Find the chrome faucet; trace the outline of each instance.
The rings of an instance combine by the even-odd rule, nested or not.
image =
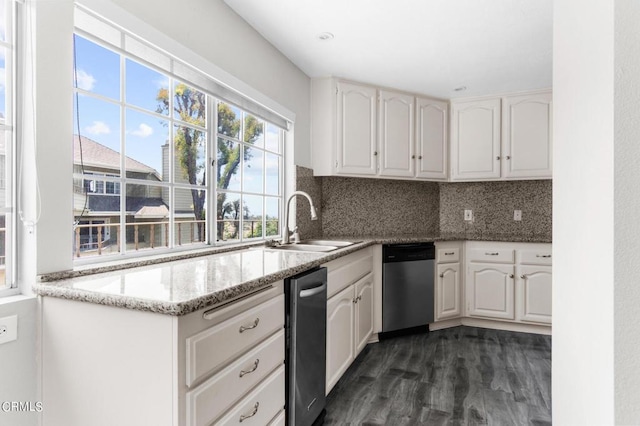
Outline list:
[[[284,222],[283,244],[288,244],[290,241],[289,218],[289,212],[291,201],[297,195],[301,195],[307,198],[309,202],[310,206],[311,220],[317,220],[316,210],[313,204],[311,197],[306,192],[300,191],[294,191],[291,195],[287,201]],[[297,235],[297,225],[294,229],[294,236],[298,236]],[[297,242],[299,241],[299,236],[296,238],[294,237],[294,241]]]

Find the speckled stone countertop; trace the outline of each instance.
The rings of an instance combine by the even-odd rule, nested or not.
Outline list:
[[[38,295],[55,297],[171,315],[182,315],[247,294],[269,284],[292,276],[374,244],[467,240],[524,242],[550,242],[550,237],[537,235],[484,234],[445,234],[437,235],[379,237],[374,236],[365,238],[351,237],[339,238],[358,242],[350,246],[326,253],[276,250],[258,246],[241,247],[234,251],[224,250],[209,254],[197,252],[178,255],[167,261],[142,259],[119,267],[115,264],[94,268],[43,275],[33,289]]]

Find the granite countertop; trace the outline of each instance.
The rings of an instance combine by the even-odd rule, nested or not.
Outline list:
[[[230,249],[203,251],[177,255],[169,259],[141,259],[125,264],[118,264],[43,275],[34,287],[35,294],[171,315],[182,315],[250,293],[269,284],[297,274],[374,244],[468,240],[524,242],[550,242],[550,236],[491,234],[445,234],[412,236],[326,238],[356,241],[353,245],[326,253],[276,250],[254,245],[237,247],[234,252]]]

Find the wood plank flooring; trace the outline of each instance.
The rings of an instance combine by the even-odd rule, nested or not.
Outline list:
[[[469,327],[457,327],[443,330],[392,338],[366,347],[328,396],[324,425],[551,425],[551,336],[546,336]]]

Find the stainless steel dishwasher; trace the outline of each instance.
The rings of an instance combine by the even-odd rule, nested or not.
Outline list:
[[[434,276],[435,248],[434,243],[413,243],[411,244],[389,244],[383,246],[383,296],[382,305],[383,333],[426,325],[434,321]]]
[[[317,268],[285,280],[286,315],[286,355],[285,359],[286,371],[286,413],[288,425],[309,426],[324,413],[325,403],[326,341],[327,272],[327,268]]]

